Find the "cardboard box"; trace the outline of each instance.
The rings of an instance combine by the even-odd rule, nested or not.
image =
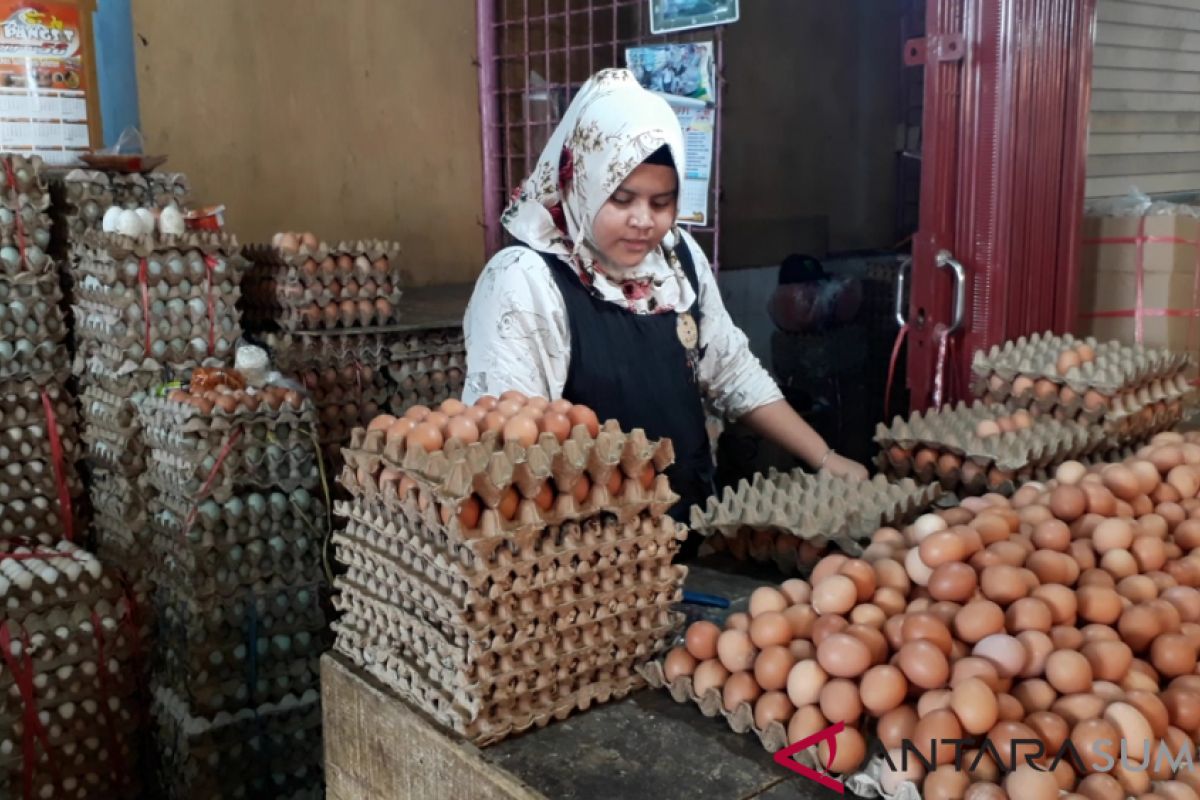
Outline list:
[[[1136,341],[1134,316],[1110,317],[1088,316],[1096,312],[1133,311],[1137,304],[1137,269],[1139,226],[1145,221],[1140,235],[1148,239],[1171,239],[1180,241],[1146,241],[1142,242],[1143,274],[1143,308],[1186,312],[1196,308],[1196,275],[1200,262],[1200,220],[1187,216],[1148,216],[1143,217],[1089,217],[1084,220],[1080,275],[1079,334],[1093,336],[1102,341],[1113,339],[1132,344]],[[1185,315],[1155,316],[1146,314],[1143,325],[1143,344],[1200,355],[1200,320]]]

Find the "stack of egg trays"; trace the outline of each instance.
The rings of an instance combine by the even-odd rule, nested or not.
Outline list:
[[[1049,416],[1035,417],[1031,426],[984,437],[977,435],[979,422],[1008,416],[1012,412],[1006,406],[961,402],[955,406],[914,413],[906,420],[897,416],[890,427],[882,424],[877,427],[875,440],[881,449],[876,461],[883,472],[896,477],[912,477],[923,483],[939,482],[946,490],[966,494],[997,492],[1009,494],[1023,482],[1034,479],[1067,460],[1085,458],[1108,448],[1109,438],[1102,426],[1074,420],[1061,421]]]
[[[1185,373],[1193,366],[1189,356],[1138,344],[1128,345],[1113,341],[1101,343],[1092,338],[1078,339],[1068,334],[1060,336],[1047,333],[1023,337],[975,354],[972,368],[975,378],[973,392],[987,402],[1025,408],[1039,414],[1053,414],[1056,418],[1101,423],[1117,444],[1143,440],[1178,423],[1183,417],[1183,402],[1193,391]],[[1094,350],[1094,360],[1060,373],[1058,359],[1062,351],[1084,345]]]
[[[56,274],[56,267],[48,253],[51,242],[51,219],[47,211],[52,199],[46,181],[46,167],[39,156],[28,157],[5,153],[0,155],[0,274],[9,277],[30,273],[39,275]]]
[[[137,370],[160,372],[164,368],[191,369],[211,359],[224,363],[231,361],[242,330],[236,305],[244,264],[235,237],[217,233],[189,233],[179,236],[146,236],[136,238],[103,233],[86,235],[78,246],[75,315],[81,357],[99,356],[114,372]]]
[[[940,487],[920,485],[911,480],[892,482],[878,475],[867,481],[853,481],[821,472],[814,474],[797,469],[782,473],[773,468],[765,475],[759,472],[750,480],[742,479],[736,487],[726,486],[721,495],[710,497],[704,506],[692,506],[690,520],[692,529],[707,537],[718,535],[727,539],[737,539],[748,530],[773,532],[777,537],[761,537],[768,546],[779,536],[793,540],[788,546],[776,544],[761,554],[751,552],[751,557],[764,560],[774,551],[792,554],[781,562],[795,567],[795,553],[802,542],[810,542],[819,548],[831,543],[853,556],[862,552],[861,543],[881,526],[903,524],[919,515],[942,493]]]
[[[243,309],[248,327],[258,330],[308,331],[369,328],[400,323],[403,275],[399,260],[400,247],[397,243],[378,240],[340,242],[331,246],[321,242],[314,250],[302,245],[296,252],[287,252],[268,245],[249,245],[244,252],[253,264],[244,283]]]
[[[314,409],[306,398],[300,407],[271,410],[265,403],[253,412],[241,405],[231,414],[217,408],[205,415],[191,404],[148,395],[139,402],[139,415],[150,454],[146,483],[154,489],[148,507],[156,588],[154,602],[160,637],[152,680],[160,712],[171,717],[158,720],[158,730],[177,738],[159,744],[164,758],[203,750],[177,749],[178,738],[197,726],[227,729],[230,717],[314,692],[319,685],[319,657],[329,640],[318,599],[322,581],[321,551],[328,519],[325,506],[315,498],[321,482],[315,447]],[[281,775],[299,770],[317,780],[319,773],[303,766],[310,754],[298,749],[279,753]],[[231,767],[260,745],[249,741],[228,744]],[[179,774],[194,779],[196,770],[189,768]],[[177,778],[166,772],[168,786]]]
[[[61,383],[30,379],[0,381],[0,539],[50,533],[57,537],[64,534],[65,527],[58,486],[60,469],[69,495],[74,522],[78,520],[83,488],[74,467],[79,447],[75,431],[76,415],[72,399]],[[52,411],[55,427],[62,449],[62,460],[56,462],[51,444],[50,425],[46,412],[46,398]]]
[[[89,553],[67,541],[52,543],[49,537],[0,543],[0,600],[4,605],[0,626],[8,640],[9,657],[0,671],[0,795],[5,797],[120,798],[140,796],[138,732],[146,707],[138,664],[144,653],[138,610],[114,574]],[[32,715],[39,720],[39,728],[24,728]],[[26,736],[32,736],[33,750],[25,750]],[[30,782],[31,795],[24,795],[26,780]]]
[[[165,208],[173,203],[180,209],[186,208],[190,193],[189,181],[184,173],[154,171],[146,173],[112,174],[108,176],[113,204],[126,209],[147,208]]]
[[[53,170],[47,178],[52,200],[50,212],[53,223],[52,251],[57,256],[65,258],[71,245],[90,233],[101,232],[104,214],[114,203],[112,187],[107,172],[75,168],[67,170]]]
[[[162,746],[158,754],[158,797],[170,800],[218,800],[225,798],[287,798],[291,800],[324,800],[321,731],[322,718],[318,691],[312,690],[230,713],[223,712],[211,717],[194,715],[184,700],[165,687],[154,690],[153,713],[156,737]]]
[[[401,415],[414,405],[422,404],[432,407],[451,397],[461,395],[466,367],[466,354],[465,345],[460,348],[447,347],[447,337],[443,331],[430,331],[431,342],[428,351],[414,353],[394,360],[388,366],[388,373],[397,387],[391,403],[392,414]]]
[[[774,528],[758,528],[743,526],[730,534],[706,537],[699,551],[701,555],[725,553],[737,561],[753,561],[763,563],[772,563],[784,574],[807,574],[822,557],[833,551],[859,553],[862,549],[857,542],[848,545],[846,539],[835,545],[823,536],[801,539],[787,531]]]
[[[625,434],[609,422],[594,440],[579,426],[563,444],[548,434],[526,449],[512,442],[502,447],[493,433],[466,447],[455,441],[437,453],[386,445],[380,432],[355,431],[341,480],[354,499],[337,507],[349,525],[334,537],[337,555],[348,571],[337,579],[336,603],[343,616],[335,623],[336,649],[445,725],[483,745],[626,693],[642,685],[634,668],[664,647],[681,620],[670,606],[680,600],[685,568],[670,563],[685,531],[664,514],[676,499],[661,471],[674,460],[669,441],[650,442],[640,430]],[[462,502],[473,494],[484,509],[470,530],[458,516]],[[545,510],[533,500],[550,480],[560,493]],[[510,518],[496,508],[511,487],[520,498]],[[577,503],[570,488],[585,474],[592,482],[589,494]],[[605,488],[615,469],[623,473],[623,490],[615,497]],[[403,495],[394,476],[402,471],[417,484]],[[649,463],[657,474],[648,490],[637,479]]]

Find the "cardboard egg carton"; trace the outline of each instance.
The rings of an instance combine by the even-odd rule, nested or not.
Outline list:
[[[1103,442],[1106,433],[1101,428],[1072,421],[1060,421],[1042,416],[1033,419],[1030,427],[980,437],[978,430],[980,423],[1010,416],[1011,411],[1003,406],[980,403],[967,404],[961,402],[952,408],[933,409],[925,412],[914,412],[907,420],[897,417],[890,427],[880,424],[876,430],[875,441],[884,449],[895,447],[908,451],[923,446],[971,460],[985,468],[996,467],[1003,470],[1017,471],[1029,467],[1040,467],[1085,455]]]
[[[47,497],[57,500],[58,475],[56,466],[49,459],[31,459],[25,462],[9,461],[0,468],[0,503],[6,503],[18,500],[30,500],[36,497]],[[67,461],[60,466],[64,471],[63,479],[72,498],[82,495],[82,485],[76,473],[72,462]]]
[[[247,643],[248,621],[254,620],[259,638],[278,635],[295,636],[301,633],[323,636],[325,625],[324,613],[320,604],[320,582],[313,580],[290,583],[277,576],[242,586],[239,590],[216,596],[198,594],[186,585],[160,586],[156,593],[155,603],[161,610],[161,624],[164,629],[174,631],[180,647],[202,653],[209,649]]]
[[[5,427],[0,419],[0,463],[7,467],[27,460],[49,461],[52,457],[50,434],[51,428],[45,416],[44,408],[39,405],[25,420],[23,425]],[[75,416],[72,409],[66,405],[63,416],[54,416],[54,429],[57,433],[66,461],[73,462],[78,456],[79,450],[75,428]]]
[[[61,536],[63,532],[63,521],[57,497],[38,496],[27,500],[16,500],[0,504],[0,543],[8,540],[34,536]]]
[[[43,209],[49,204],[50,198],[46,181],[48,169],[41,156],[10,153],[0,153],[0,205],[11,208],[29,203]]]
[[[226,264],[232,276],[240,276],[248,265],[241,253],[236,236],[224,232],[189,231],[179,235],[150,234],[134,237],[116,233],[90,233],[77,244],[93,257],[81,260],[80,266],[86,274],[93,274],[102,279],[119,280],[126,285],[138,285],[137,271],[129,267],[131,260],[136,268],[138,259],[147,259],[147,270],[154,284],[150,261],[166,262],[173,255],[183,256],[193,251],[216,258],[218,262]],[[161,274],[170,275],[170,269],[165,265]]]
[[[912,481],[893,483],[880,476],[861,482],[854,482],[824,473],[810,474],[797,469],[783,474],[773,469],[765,476],[758,472],[751,481],[741,480],[736,488],[727,486],[719,497],[710,497],[703,507],[694,506],[691,511],[691,528],[704,535],[735,536],[743,528],[778,531],[805,540],[830,540],[849,553],[862,552],[857,540],[867,537],[881,525],[900,523],[914,517],[928,507],[941,493],[939,488],[919,485]]]
[[[0,601],[5,619],[19,622],[34,611],[60,605],[73,606],[94,597],[112,598],[122,596],[119,582],[109,574],[94,555],[69,541],[42,536],[0,540]]]
[[[371,303],[382,299],[393,305],[399,302],[404,292],[387,277],[380,279],[374,276],[363,278],[361,283],[354,277],[346,276],[341,281],[334,279],[328,282],[317,281],[313,282],[291,281],[281,283],[272,277],[265,280],[252,276],[244,282],[246,306],[255,310],[303,312],[305,308],[314,307],[323,315],[329,313],[326,308],[348,302],[357,303],[364,301]],[[393,320],[394,312],[390,307],[367,313],[368,318],[378,318],[384,321]],[[354,327],[343,320],[324,320],[317,327]],[[310,324],[307,329],[315,328]]]
[[[234,495],[224,502],[207,499],[197,504],[190,501],[168,496],[160,496],[153,501],[150,508],[169,511],[178,519],[186,517],[194,511],[193,523],[187,530],[188,536],[199,542],[211,542],[225,545],[245,542],[260,535],[259,531],[280,531],[293,536],[301,532],[320,533],[326,519],[326,510],[323,503],[304,488],[288,494],[276,491],[256,492]]]
[[[210,715],[225,711],[233,711],[259,703],[276,701],[287,695],[295,695],[311,690],[319,690],[319,656],[303,661],[292,661],[276,665],[260,662],[256,667],[254,686],[249,685],[245,673],[227,678],[214,676],[210,673],[195,673],[186,668],[175,670],[163,666],[156,673],[156,684],[176,691],[196,714]]]
[[[386,368],[399,396],[428,396],[435,395],[444,389],[461,387],[466,368],[466,355],[463,350],[390,362]]]
[[[145,429],[178,431],[180,435],[201,436],[226,433],[236,428],[246,431],[246,435],[258,440],[289,438],[297,432],[312,431],[314,408],[309,399],[297,393],[289,399],[283,400],[278,408],[260,407],[253,411],[240,404],[234,411],[227,411],[219,406],[204,414],[192,404],[160,396],[149,396],[139,400],[138,409]]]
[[[419,331],[379,333],[363,332],[340,335],[335,333],[317,336],[280,332],[263,333],[263,340],[281,369],[296,371],[307,368],[319,369],[327,365],[339,367],[348,363],[359,363],[367,366],[380,367],[388,363],[452,353],[466,353],[462,328],[437,328]]]
[[[395,521],[389,512],[370,502],[358,502],[340,512],[349,522],[334,541],[364,547],[414,572],[437,575],[439,583],[461,584],[464,597],[469,588],[488,598],[507,591],[525,592],[573,580],[579,575],[649,562],[669,564],[677,549],[681,529],[667,516],[656,519],[642,515],[623,522],[612,513],[545,527],[534,536],[506,537],[505,541],[459,540],[440,525],[429,528],[418,510]],[[403,532],[419,530],[418,536]]]
[[[58,274],[40,275],[25,273],[15,276],[0,276],[0,326],[0,332],[7,338],[20,330],[29,335],[36,333],[37,328],[31,329],[25,327],[26,322],[38,322],[46,317],[46,329],[53,331],[54,320],[47,319],[53,315],[59,315],[58,324],[61,324],[61,314],[58,305],[62,298]]]
[[[357,647],[344,647],[339,636],[337,648],[359,667],[432,716],[440,723],[480,746],[485,746],[534,727],[543,727],[553,720],[563,720],[577,711],[585,711],[593,705],[621,698],[645,685],[644,680],[627,664],[590,671],[575,673],[564,683],[515,700],[507,699],[484,707],[477,716],[456,706],[437,685],[432,684],[407,661],[384,653],[376,653]]]
[[[152,207],[163,208],[173,203],[181,208],[185,208],[190,195],[190,183],[185,173],[152,171],[145,173],[115,173],[109,176],[109,184],[112,191],[114,204],[126,208]]]
[[[206,254],[198,250],[166,250],[145,258],[145,280],[142,279],[142,258],[131,254],[117,260],[107,254],[85,249],[80,251],[73,271],[77,280],[77,296],[98,305],[124,309],[141,306],[144,302],[199,299],[207,302],[211,293],[213,302],[233,307],[240,298],[242,264],[233,256]]]
[[[110,183],[105,173],[81,169],[73,169],[68,171],[57,170],[51,173],[48,181],[52,200],[51,211],[54,222],[54,237],[60,249],[87,233],[101,229],[104,214],[114,202]]]
[[[972,369],[977,378],[987,381],[993,374],[1010,383],[1020,374],[1033,379],[1043,378],[1057,384],[1068,386],[1081,395],[1092,389],[1105,394],[1113,394],[1124,388],[1137,387],[1156,378],[1170,377],[1188,368],[1191,359],[1185,354],[1174,354],[1165,349],[1111,342],[1101,343],[1092,338],[1077,339],[1069,334],[1057,336],[1047,332],[1017,339],[975,354]],[[1060,373],[1057,363],[1061,352],[1082,345],[1090,346],[1095,352],[1095,360]]]
[[[244,548],[238,547],[232,548],[229,557],[222,557],[220,551],[213,549],[200,553],[178,549],[152,548],[161,559],[152,569],[157,582],[171,582],[194,591],[197,595],[214,597],[227,595],[257,581],[273,578],[294,582],[311,580],[312,576],[320,574],[321,565],[319,542],[307,542],[305,551],[276,553],[265,543],[253,542]],[[150,527],[156,543],[166,534],[152,522]]]
[[[446,443],[445,449],[429,453],[419,446],[407,447],[407,442],[386,443],[385,432],[356,430],[345,453],[347,468],[376,475],[383,466],[404,472],[443,501],[461,500],[474,492],[488,510],[497,507],[506,489],[514,486],[525,499],[536,497],[548,480],[553,479],[564,503],[581,475],[587,475],[594,487],[604,487],[614,470],[620,469],[626,477],[637,478],[648,465],[656,472],[652,502],[672,504],[677,498],[657,478],[674,460],[674,449],[669,439],[651,441],[640,428],[625,434],[614,421],[608,421],[593,440],[583,426],[577,426],[561,444],[552,434],[544,433],[528,448],[514,442],[503,444],[494,432],[485,433],[477,443],[465,445],[454,439]]]
[[[364,240],[344,240],[331,244],[320,242],[316,248],[301,246],[294,251],[288,251],[266,244],[251,244],[244,248],[244,256],[253,263],[258,274],[267,274],[298,282],[319,282],[325,284],[348,277],[365,279],[399,275],[399,258],[401,250],[399,243],[376,239]],[[371,262],[387,260],[387,265],[376,265]],[[321,263],[327,259],[333,259],[322,267]]]
[[[318,693],[314,690],[237,711],[205,715],[194,714],[184,699],[165,687],[155,689],[152,710],[158,742],[160,796],[174,800],[199,797],[262,797],[323,798],[322,777],[321,711]]]
[[[142,777],[128,768],[137,761],[136,743],[129,737],[118,738],[115,745],[110,737],[93,737],[76,742],[70,742],[48,753],[39,750],[30,787],[32,797],[71,800],[87,800],[94,797],[128,800],[140,797],[142,792]],[[0,754],[0,796],[18,798],[24,795],[24,779],[21,743],[9,741],[0,745],[11,747]]]
[[[0,207],[0,274],[11,276],[54,273],[55,269],[54,260],[50,254],[52,221],[49,215],[31,205],[24,205],[18,208]]]
[[[0,430],[14,428],[18,429],[37,424],[45,424],[46,420],[42,394],[44,390],[51,402],[51,407],[61,431],[74,427],[76,417],[74,405],[69,394],[58,381],[47,384],[32,380],[0,382]]]

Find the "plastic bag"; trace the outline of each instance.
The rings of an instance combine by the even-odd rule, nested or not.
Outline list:
[[[95,152],[104,155],[125,155],[144,154],[144,141],[141,132],[135,127],[130,126],[123,130],[113,146],[101,149]]]
[[[1154,216],[1187,216],[1200,219],[1200,207],[1154,199],[1132,186],[1130,192],[1122,197],[1090,201],[1085,206],[1085,215],[1090,216],[1123,217]]]

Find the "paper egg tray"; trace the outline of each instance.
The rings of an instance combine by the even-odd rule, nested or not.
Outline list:
[[[746,527],[741,529],[732,536],[713,536],[706,539],[699,550],[701,555],[712,553],[727,553],[736,560],[775,564],[779,571],[788,574],[807,574],[823,556],[833,551],[832,545],[823,536],[807,540],[801,540],[790,534],[770,529],[758,529]]]
[[[146,465],[146,452],[133,400],[117,396],[96,385],[88,384],[84,389],[80,399],[82,410],[83,427],[81,437],[86,446],[88,458],[97,467],[134,478],[144,472]]]
[[[451,391],[462,388],[466,367],[466,357],[465,350],[390,362],[387,367],[387,372],[396,389],[397,394],[406,403],[408,398],[436,397],[445,391]]]
[[[369,333],[309,335],[269,332],[262,336],[280,368],[295,371],[312,367],[318,369],[327,366],[340,367],[348,363],[359,363],[367,366],[380,367],[388,363],[452,353],[466,353],[462,328],[439,328],[407,333]]]
[[[88,800],[93,797],[109,800],[131,800],[142,796],[141,776],[128,768],[138,760],[133,737],[128,735],[118,740],[115,751],[110,737],[95,737],[67,744],[48,753],[38,749],[37,766],[31,785],[32,797],[56,800]],[[18,798],[23,796],[22,758],[18,742],[16,751],[7,757],[0,753],[0,796]]]
[[[62,332],[61,310],[59,306],[62,297],[58,273],[47,275],[22,274],[14,277],[0,276],[0,334],[9,339],[19,332],[29,336],[36,336],[40,330],[51,335]]]
[[[211,649],[245,644],[249,620],[256,620],[259,637],[280,635],[289,636],[301,633],[316,634],[324,632],[324,616],[320,603],[320,582],[313,580],[297,583],[289,583],[276,577],[245,586],[223,595],[199,595],[186,586],[159,586],[154,602],[162,611],[163,625],[177,631],[180,646],[202,655]]]
[[[92,233],[82,240],[79,246],[91,250],[94,258],[81,264],[85,271],[112,282],[119,280],[127,286],[136,285],[138,280],[136,270],[130,275],[127,258],[139,259],[145,258],[149,261],[152,257],[165,260],[175,254],[190,258],[190,251],[218,257],[226,262],[231,269],[231,277],[239,277],[248,264],[240,255],[240,249],[236,236],[222,232],[188,231],[180,235],[147,235],[132,237],[116,233]],[[123,264],[120,270],[115,269],[118,264]]]
[[[58,502],[57,476],[55,466],[48,460],[31,460],[23,462],[15,461],[6,463],[0,469],[0,503],[7,503],[17,500],[31,500],[38,497],[46,497]],[[72,498],[77,498],[83,495],[83,487],[75,471],[73,462],[68,461],[61,466],[64,471],[67,490]]]
[[[983,467],[1014,471],[1032,467],[1037,468],[1086,454],[1101,445],[1106,435],[1100,427],[1073,422],[1063,422],[1045,417],[1036,417],[1031,427],[984,437],[978,436],[976,430],[980,422],[1008,416],[1011,412],[1004,406],[960,403],[954,407],[915,412],[906,420],[897,417],[890,427],[880,424],[876,430],[875,440],[883,449],[897,447],[907,451],[923,446],[971,460]]]
[[[286,491],[315,488],[320,483],[320,470],[312,443],[307,442],[307,453],[298,450],[284,451],[284,457],[280,462],[266,456],[262,462],[254,464],[243,458],[229,457],[216,470],[216,479],[210,482],[216,463],[215,456],[206,456],[196,462],[156,450],[150,451],[146,475],[148,484],[159,492],[187,497],[197,497],[203,492],[219,501],[224,501],[240,490],[276,488]]]
[[[10,207],[19,202],[33,202],[43,207],[50,201],[46,179],[48,168],[41,156],[35,155],[26,155],[0,152],[0,159],[4,163],[0,167],[0,204]]]
[[[63,527],[57,495],[52,498],[43,496],[35,497],[29,500],[16,500],[6,503],[0,503],[0,542],[17,537],[49,535],[57,538],[63,535]]]
[[[173,202],[181,208],[185,207],[190,194],[189,181],[184,173],[155,171],[146,173],[112,174],[109,182],[113,196],[114,204],[127,208],[150,207],[164,208]]]
[[[77,307],[77,333],[85,353],[98,355],[110,364],[123,365],[127,363],[142,369],[154,369],[156,365],[169,364],[185,369],[200,365],[207,357],[226,361],[232,357],[241,331],[226,319],[211,340],[207,322],[198,326],[174,325],[162,321],[151,327],[148,347],[144,328],[136,334],[124,326],[108,326],[93,314],[82,318]]]
[[[604,488],[613,470],[620,469],[626,477],[638,477],[648,464],[659,474],[675,460],[671,440],[650,441],[640,428],[624,434],[614,421],[607,422],[593,440],[583,426],[577,426],[562,444],[552,434],[544,433],[529,448],[512,441],[504,445],[494,432],[485,433],[478,442],[467,446],[452,438],[443,450],[430,453],[418,446],[406,447],[404,442],[385,445],[384,431],[356,430],[345,453],[347,468],[375,475],[384,467],[402,471],[424,486],[440,501],[461,500],[474,491],[487,509],[496,508],[504,491],[512,485],[526,499],[535,497],[549,479],[561,493],[570,492],[585,472],[595,487]],[[653,499],[666,502],[670,493],[656,474]],[[638,482],[626,481],[632,488]]]
[[[195,714],[181,697],[163,687],[155,691],[152,710],[159,747],[159,796],[172,800],[194,800],[198,798],[310,798],[318,800],[323,797],[322,774],[321,712],[318,692],[313,691],[230,713],[207,716]]]
[[[67,171],[54,171],[49,176],[48,183],[52,200],[50,209],[55,222],[54,236],[57,240],[64,243],[79,237],[88,232],[100,230],[104,213],[114,203],[110,183],[105,173],[79,169]]]
[[[691,511],[691,528],[704,535],[735,536],[742,528],[765,529],[789,534],[801,540],[821,539],[834,542],[849,553],[862,552],[857,540],[867,537],[881,525],[903,523],[925,510],[941,493],[939,488],[919,485],[912,481],[893,483],[880,476],[865,481],[855,482],[822,473],[812,474],[797,470],[782,474],[773,469],[766,475],[756,474],[752,481],[741,480],[736,489],[727,486],[719,497],[710,497],[704,507],[694,506]]]
[[[265,544],[254,542],[244,548],[232,548],[231,554],[225,555],[215,548],[199,554],[161,544],[162,537],[171,535],[160,529],[152,522],[150,526],[154,544],[152,550],[160,559],[153,571],[156,581],[189,588],[201,596],[217,596],[230,594],[247,585],[274,577],[293,582],[311,580],[321,572],[320,540],[304,541],[307,552],[275,553]]]
[[[343,240],[332,245],[322,242],[314,249],[302,246],[296,252],[286,252],[270,245],[260,244],[247,245],[242,252],[254,265],[257,275],[283,275],[306,283],[317,282],[327,285],[334,281],[341,281],[346,277],[352,277],[356,280],[373,279],[399,275],[400,244],[382,240]],[[354,261],[351,266],[344,267],[336,263],[337,258],[347,256]],[[380,270],[372,262],[385,258],[388,262],[388,270]],[[319,263],[330,257],[334,259],[334,268],[320,268]],[[360,255],[366,259],[366,263],[359,259]],[[315,263],[306,266],[310,260]]]
[[[58,381],[47,384],[30,380],[24,381],[11,381],[0,383],[0,429],[21,428],[31,425],[46,423],[42,393],[43,389],[51,401],[52,408],[61,429],[74,427],[75,421],[74,405],[69,394]]]
[[[1100,343],[1091,338],[1077,339],[1071,335],[1057,336],[1047,333],[1023,337],[975,354],[971,368],[976,377],[995,392],[997,388],[988,383],[993,375],[1010,384],[1019,374],[1034,379],[1044,378],[1056,384],[1070,386],[1079,396],[1092,389],[1106,395],[1116,394],[1123,389],[1136,388],[1158,378],[1170,377],[1188,368],[1191,359],[1185,354],[1175,354],[1165,349],[1123,344],[1115,341]],[[1065,375],[1058,373],[1057,361],[1062,351],[1083,344],[1092,346],[1096,360],[1070,369]]]
[[[157,301],[200,299],[206,302],[210,293],[215,301],[234,304],[241,295],[240,282],[244,265],[235,254],[228,254],[218,251],[207,253],[197,249],[170,249],[154,252],[144,259],[146,263],[146,281],[143,287],[141,277],[141,256],[129,254],[116,258],[106,251],[80,247],[75,250],[79,257],[76,268],[80,296],[94,303],[123,309]],[[212,260],[211,272],[206,257]]]

